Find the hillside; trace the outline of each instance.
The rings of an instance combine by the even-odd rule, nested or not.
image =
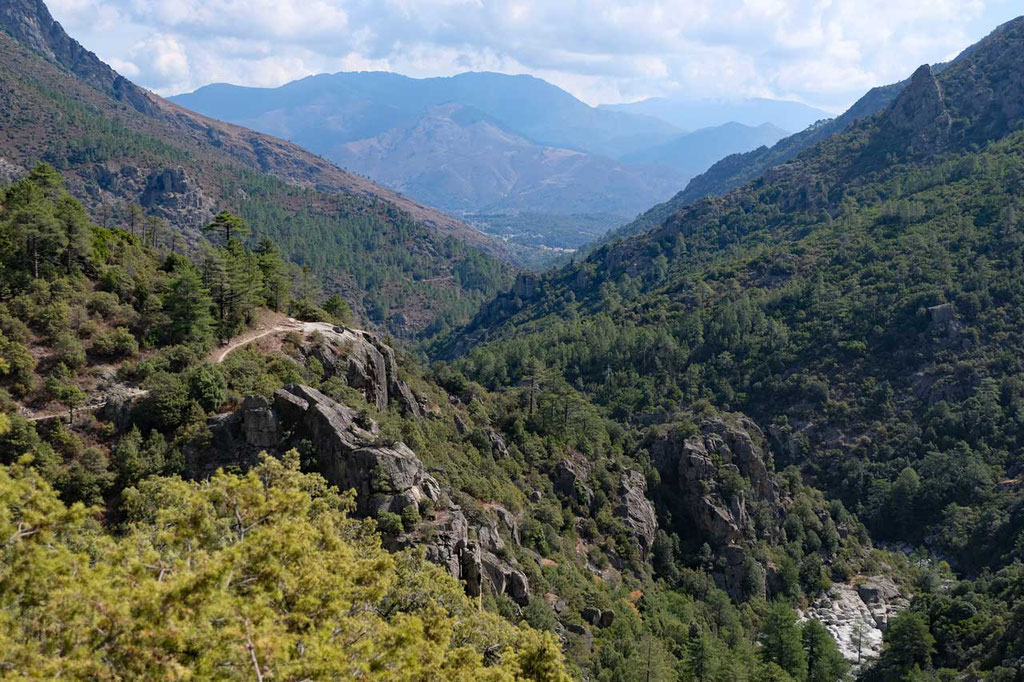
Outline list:
[[[326,153],[336,162],[428,204],[448,211],[482,213],[531,211],[544,214],[605,213],[629,215],[669,195],[686,177],[662,168],[616,162],[610,158],[562,148],[539,145],[503,127],[491,117],[468,106],[451,104],[433,107],[407,125],[397,126],[373,137],[345,143]]]
[[[611,239],[638,234],[659,225],[679,210],[706,197],[724,194],[755,179],[774,166],[788,162],[804,151],[833,135],[842,132],[858,120],[872,115],[887,107],[907,83],[905,82],[873,88],[841,115],[833,119],[821,120],[806,129],[777,141],[771,145],[764,145],[750,151],[732,154],[720,159],[688,182],[684,189],[667,201],[650,208],[629,223],[610,233],[606,239]]]
[[[653,681],[675,679],[677,669],[695,666],[743,677],[770,666],[756,653],[762,638],[808,634],[819,653],[791,664],[795,674],[814,664],[841,671],[847,667],[824,625],[800,626],[788,605],[769,606],[768,596],[791,601],[819,593],[831,580],[892,566],[912,577],[915,569],[867,544],[855,518],[811,488],[775,470],[761,430],[740,416],[703,410],[644,441],[659,460],[653,465],[635,439],[564,382],[538,368],[528,384],[491,392],[444,365],[425,372],[375,334],[348,325],[346,306],[335,296],[319,305],[284,276],[284,262],[272,241],[250,251],[235,237],[192,260],[124,230],[93,226],[51,166],[39,165],[0,195],[0,335],[0,522],[6,541],[0,556],[0,662],[6,672],[29,678],[88,675],[110,665],[117,679],[146,676],[166,666],[191,674],[248,680],[249,663],[265,672],[328,677],[563,681],[607,674],[616,680],[643,670]],[[776,542],[797,530],[822,534],[825,544]],[[882,634],[864,619],[868,650],[877,656]],[[282,317],[280,309],[298,310],[302,321]],[[691,462],[694,474],[669,474]],[[69,637],[88,646],[62,647]]]
[[[164,238],[180,237],[182,247],[199,242],[199,228],[220,208],[231,208],[255,224],[259,236],[276,237],[287,258],[327,278],[330,289],[343,293],[367,320],[406,335],[419,333],[432,324],[445,325],[471,312],[477,303],[496,289],[510,270],[491,256],[509,257],[503,248],[468,226],[440,212],[414,202],[279,139],[208,119],[152,95],[121,77],[65,34],[38,0],[5,1],[0,16],[0,118],[0,168],[6,178],[22,175],[39,160],[46,160],[65,173],[72,191],[103,225],[142,223],[130,207],[137,203],[148,217],[166,219],[172,228]]]
[[[938,585],[917,603],[918,625],[938,642],[918,663],[1011,679],[1021,647],[1019,633],[997,624],[1019,615],[1018,595],[1024,512],[1021,367],[1024,264],[1018,185],[1024,162],[1023,108],[1024,22],[1023,17],[1001,27],[939,72],[922,65],[890,104],[735,191],[688,206],[648,233],[604,246],[584,261],[541,278],[521,277],[514,290],[494,302],[448,346],[462,372],[491,388],[523,380],[522,357],[532,358],[601,405],[613,417],[638,428],[669,422],[698,403],[742,412],[766,429],[779,465],[795,464],[806,478],[855,512],[876,539],[907,544],[947,560],[965,581],[955,592]],[[890,673],[908,660],[892,657],[878,670]],[[974,594],[979,601],[966,612],[959,594]],[[985,571],[996,572],[1005,590],[987,582]]]
[[[0,677],[22,679],[333,679],[528,682],[1017,682],[1024,667],[1024,99],[1024,16],[1008,23],[940,69],[923,65],[898,87],[874,92],[844,124],[828,123],[789,140],[806,148],[730,191],[686,205],[649,230],[616,240],[547,274],[518,273],[445,231],[380,198],[282,175],[308,156],[287,143],[196,117],[131,86],[66,37],[39,5],[0,4],[0,149],[12,178],[0,178]],[[484,110],[449,104],[431,115],[471,123],[482,137],[512,133]],[[431,337],[412,356],[384,331]],[[509,233],[537,213],[486,216]],[[602,213],[556,225],[563,240]],[[269,173],[243,160],[264,149]],[[136,193],[142,206],[113,210]]]

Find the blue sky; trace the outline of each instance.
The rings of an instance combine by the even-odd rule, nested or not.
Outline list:
[[[351,70],[389,70],[416,77],[450,75],[471,69],[531,74],[555,83],[591,104],[631,101],[651,96],[727,97],[748,96],[795,99],[838,113],[870,87],[903,79],[922,63],[946,60],[1024,10],[1019,0],[171,0],[49,0],[50,10],[72,35],[137,83],[165,95],[189,91],[212,81],[271,87],[315,73]]]

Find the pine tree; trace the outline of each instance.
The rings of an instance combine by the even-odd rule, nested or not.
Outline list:
[[[715,653],[711,642],[703,630],[695,628],[691,633],[689,641],[686,647],[686,666],[693,677],[699,682],[704,682],[710,678],[716,667]]]
[[[268,238],[264,238],[259,244],[256,251],[258,265],[262,275],[262,294],[265,305],[271,309],[277,311],[286,310],[291,292],[291,286],[288,268],[275,243]]]
[[[807,671],[807,663],[801,639],[801,629],[797,622],[795,613],[786,603],[775,602],[767,606],[762,623],[761,656],[764,661],[777,664],[795,679],[804,679]]]
[[[885,634],[885,642],[886,658],[900,669],[909,670],[915,666],[927,667],[931,665],[931,657],[934,652],[935,639],[931,633],[925,616],[916,611],[904,611],[891,622]]]
[[[195,343],[203,346],[208,343],[212,335],[214,322],[211,315],[212,301],[198,273],[189,264],[177,270],[163,298],[163,309],[168,318],[168,326],[167,335],[172,342]]]
[[[240,237],[247,234],[251,231],[243,219],[227,210],[219,212],[208,225],[203,228],[208,232],[214,232],[223,234],[223,244],[229,244],[233,237]]]
[[[56,204],[56,216],[62,226],[65,236],[65,241],[63,257],[65,270],[69,275],[82,263],[88,260],[91,247],[91,224],[88,216],[81,204],[69,195],[64,195]]]
[[[849,667],[839,650],[832,636],[820,621],[811,619],[803,625],[801,638],[807,661],[807,682],[833,682],[843,679]]]
[[[33,202],[19,208],[11,215],[10,223],[15,232],[20,238],[20,248],[32,277],[38,279],[41,275],[44,267],[57,261],[64,252],[67,244],[67,239],[60,223],[46,204]]]

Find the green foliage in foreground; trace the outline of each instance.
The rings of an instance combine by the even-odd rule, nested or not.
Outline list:
[[[103,531],[94,520],[97,509],[64,505],[37,472],[23,463],[0,467],[0,646],[0,670],[9,675],[34,678],[136,679],[173,676],[178,679],[303,679],[428,680],[566,680],[561,653],[553,637],[510,625],[477,607],[443,571],[410,554],[391,555],[382,549],[372,524],[347,518],[353,498],[328,487],[320,476],[299,473],[297,453],[281,461],[270,458],[244,476],[221,473],[202,483],[154,477],[124,492],[125,518],[118,536]],[[483,650],[504,652],[496,665],[484,664]]]

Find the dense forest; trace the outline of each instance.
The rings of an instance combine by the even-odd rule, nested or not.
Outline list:
[[[171,666],[191,676],[218,669],[227,677],[247,678],[253,669],[286,676],[360,675],[372,678],[558,679],[564,674],[602,679],[685,679],[832,680],[850,670],[829,632],[814,619],[801,623],[792,608],[857,573],[894,572],[909,584],[946,581],[947,574],[872,548],[865,530],[848,511],[804,484],[795,468],[769,476],[784,506],[757,499],[758,483],[723,465],[705,484],[724,500],[748,497],[751,516],[733,568],[725,566],[710,545],[691,547],[680,525],[643,529],[632,521],[628,472],[638,471],[665,509],[682,504],[644,450],[654,436],[623,427],[600,404],[537,362],[520,381],[493,392],[442,362],[426,372],[404,357],[401,374],[437,415],[427,418],[372,404],[347,375],[333,374],[291,336],[280,347],[244,349],[213,363],[209,351],[275,309],[303,319],[345,322],[352,310],[337,295],[323,299],[302,269],[287,264],[269,239],[249,251],[240,241],[253,226],[227,211],[217,215],[207,231],[209,241],[189,258],[125,229],[93,226],[52,167],[42,165],[3,192],[0,232],[4,241],[2,331],[4,410],[0,448],[4,492],[3,627],[5,670],[24,675],[144,676]],[[378,444],[406,443],[436,475],[472,523],[486,524],[491,509],[507,509],[520,520],[499,551],[530,583],[528,602],[486,589],[475,602],[451,578],[422,560],[438,517],[428,506],[357,515],[351,494],[326,485],[310,445],[210,474],[218,421],[253,395],[271,396],[284,385],[313,385],[379,426]],[[751,428],[707,405],[675,420],[674,434],[689,438],[709,423]],[[587,479],[564,487],[565,462],[579,452],[591,463]],[[128,390],[126,410],[96,409],[96,395]],[[340,632],[351,632],[360,645],[336,645]],[[900,671],[921,664],[909,650]],[[894,641],[889,650],[914,649],[909,642]],[[761,566],[778,566],[770,580]]]
[[[522,276],[514,290],[487,306],[467,330],[436,350],[459,358],[454,366],[492,390],[521,383],[542,367],[593,400],[603,414],[640,432],[704,405],[746,413],[766,429],[778,466],[794,465],[808,481],[854,512],[876,540],[949,563],[962,581],[933,584],[915,601],[907,618],[917,617],[920,676],[944,679],[943,667],[995,679],[1014,679],[1020,668],[1020,564],[1024,557],[1024,499],[1021,486],[1024,378],[1020,364],[1024,228],[1019,200],[1024,138],[999,102],[1019,101],[1020,19],[997,31],[935,75],[923,66],[891,105],[733,193],[696,202],[645,235],[604,246],[579,263],[541,277]],[[902,660],[890,651],[871,675],[883,677]]]

